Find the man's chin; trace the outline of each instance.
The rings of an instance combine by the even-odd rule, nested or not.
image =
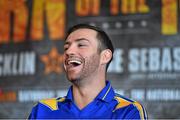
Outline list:
[[[79,78],[76,76],[67,76],[67,77],[70,82],[74,82],[78,80]]]
[[[78,79],[74,79],[76,78],[72,79],[69,79],[70,82],[75,85],[79,86],[80,85],[80,81],[82,80]]]

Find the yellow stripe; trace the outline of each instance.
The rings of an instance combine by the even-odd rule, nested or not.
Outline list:
[[[41,103],[48,107],[52,110],[57,110],[58,108],[58,102],[62,102],[66,99],[64,98],[60,98],[58,101],[56,98],[53,98],[49,99],[41,100],[40,103]]]
[[[60,98],[60,99],[56,101],[61,102],[62,102],[66,99],[64,98]]]
[[[144,120],[145,117],[144,116],[143,108],[142,108],[141,104],[137,103],[139,102],[134,102],[133,105],[135,105],[140,113],[140,118],[143,120]]]
[[[115,98],[118,102],[118,104],[115,109],[116,110],[123,107],[127,106],[131,104],[132,103],[124,99],[119,97],[115,97]]]
[[[41,103],[48,107],[52,110],[57,110],[58,109],[57,102],[56,98],[51,98],[53,99],[49,99],[41,100],[40,103]]]

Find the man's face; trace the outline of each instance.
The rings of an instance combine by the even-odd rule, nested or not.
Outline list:
[[[64,49],[64,68],[67,76],[69,80],[73,82],[73,80],[80,80],[85,78],[90,77],[96,73],[99,67],[100,59],[100,54],[97,49],[98,49],[98,41],[96,37],[97,33],[96,31],[89,29],[82,28],[84,29],[80,29],[76,30],[70,34],[67,38],[65,42]]]

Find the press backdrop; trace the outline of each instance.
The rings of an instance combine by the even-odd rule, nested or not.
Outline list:
[[[70,85],[63,71],[62,63],[63,45],[65,35],[68,28],[78,23],[85,23],[101,27],[108,33],[115,47],[114,59],[111,64],[108,70],[108,78],[117,92],[140,102],[144,105],[147,110],[149,118],[180,118],[180,30],[180,0],[0,0],[0,118],[26,118],[34,105],[39,99],[57,97],[66,95],[67,90]]]

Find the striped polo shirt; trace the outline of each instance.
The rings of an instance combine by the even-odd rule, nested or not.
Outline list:
[[[143,119],[147,119],[147,116],[145,111],[143,107],[140,103],[137,102],[124,97],[115,93],[109,81],[107,81],[105,86],[97,96],[95,99],[82,109],[79,109],[75,103],[73,99],[72,88],[72,86],[70,87],[68,92],[66,96],[64,97],[48,99],[42,100],[37,103],[33,108],[29,116],[29,119]]]

